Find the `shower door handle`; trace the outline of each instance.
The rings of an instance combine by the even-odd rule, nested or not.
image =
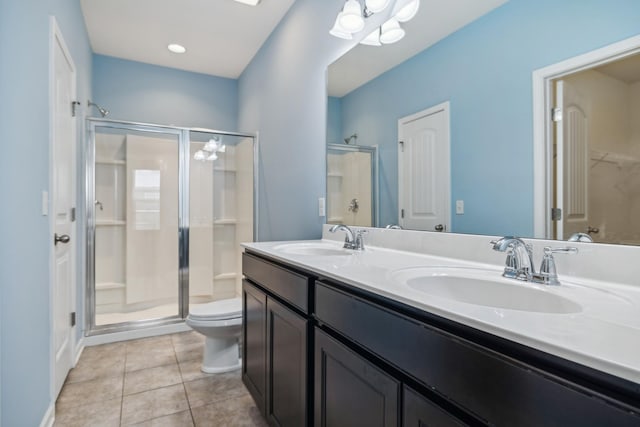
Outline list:
[[[54,245],[58,245],[56,244],[61,243],[68,244],[70,240],[70,236],[65,234],[61,235],[58,235],[56,232],[54,235]]]

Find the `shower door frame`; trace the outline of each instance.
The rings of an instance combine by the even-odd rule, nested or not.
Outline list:
[[[182,127],[97,118],[87,118],[87,140],[85,162],[85,201],[86,223],[86,270],[85,275],[86,295],[84,299],[85,327],[84,336],[90,336],[137,330],[145,328],[183,323],[189,311],[189,206],[190,131],[253,139],[253,240],[256,241],[258,235],[258,164],[259,146],[257,133],[247,133],[223,131],[211,129]],[[178,314],[161,318],[123,322],[115,324],[96,325],[95,248],[96,223],[95,218],[95,173],[96,169],[95,146],[96,127],[102,127],[154,134],[176,135],[178,139],[178,241],[179,245],[178,294]]]

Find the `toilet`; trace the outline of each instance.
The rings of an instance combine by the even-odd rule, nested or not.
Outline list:
[[[242,299],[238,298],[226,299],[204,304],[190,305],[190,312],[186,319],[186,324],[206,337],[201,370],[206,373],[221,373],[235,370],[241,368],[241,361],[239,354],[238,343],[242,326]]]

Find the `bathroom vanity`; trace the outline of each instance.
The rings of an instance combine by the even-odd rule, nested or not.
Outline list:
[[[247,243],[243,259],[244,344],[242,378],[260,410],[273,426],[449,426],[474,425],[525,426],[640,426],[640,359],[638,354],[621,354],[638,348],[638,341],[621,343],[613,350],[608,339],[640,339],[639,326],[610,323],[612,333],[598,337],[588,335],[603,330],[594,325],[604,319],[593,301],[604,300],[606,312],[617,301],[600,289],[584,289],[567,282],[564,289],[523,291],[524,306],[517,302],[520,290],[495,304],[464,301],[436,293],[425,294],[418,286],[422,277],[455,277],[455,281],[481,286],[483,282],[473,282],[477,277],[490,276],[485,283],[498,283],[501,291],[530,285],[503,281],[500,266],[372,247],[361,252],[342,249],[340,243],[325,240],[312,242]],[[631,292],[620,312],[637,313],[638,294]],[[489,287],[483,295],[472,298],[490,298],[493,291]],[[590,352],[590,345],[602,346],[602,353]]]

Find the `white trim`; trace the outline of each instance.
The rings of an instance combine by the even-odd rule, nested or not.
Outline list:
[[[53,199],[55,195],[54,180],[55,155],[54,150],[54,127],[56,110],[54,96],[54,79],[55,75],[54,52],[58,43],[71,67],[74,81],[71,98],[75,100],[77,95],[77,77],[75,64],[56,20],[55,16],[50,16],[49,51],[48,69],[49,75],[48,83],[49,87],[49,145],[49,202],[49,237],[55,233],[55,214],[52,214]],[[49,389],[53,407],[57,398],[55,387],[55,345],[54,316],[55,254],[53,239],[49,239],[49,282],[50,352],[49,356],[50,362]],[[77,201],[76,157],[77,153],[77,123],[74,118],[73,130],[74,134],[72,145],[72,184],[73,188],[71,194],[72,200]],[[77,245],[70,252],[72,267],[72,273],[73,281],[70,294],[71,307],[76,307],[76,287]],[[70,351],[73,363],[73,352],[76,346],[76,337],[75,326],[70,330]],[[77,233],[73,232],[73,239]]]
[[[550,166],[552,137],[553,133],[551,115],[551,87],[552,81],[570,74],[585,70],[640,53],[640,36],[635,36],[624,40],[534,71],[532,75],[533,85],[533,160],[534,182],[534,238],[552,238],[549,218],[551,205],[551,194],[552,172]]]
[[[451,210],[452,196],[451,173],[451,137],[450,114],[450,101],[446,101],[416,113],[403,117],[398,120],[398,140],[402,139],[401,130],[401,126],[415,120],[444,111],[445,113],[445,126],[447,130],[447,136],[448,140],[447,149],[447,155],[448,161],[445,166],[445,173],[449,178],[445,191],[448,202],[445,207],[445,217],[447,225],[447,232],[451,232],[452,222],[452,214]],[[400,185],[400,180],[402,168],[402,163],[398,155],[398,185]],[[400,201],[398,198],[398,223],[401,224],[401,210]]]
[[[83,351],[85,347],[84,340],[84,338],[81,338],[77,343],[74,350],[73,363],[73,367],[75,367],[78,363]]]
[[[191,331],[192,329],[183,322],[174,324],[128,331],[119,332],[88,336],[83,339],[85,347],[136,339],[168,334]]]
[[[51,427],[54,425],[55,417],[55,402],[51,404],[50,404],[40,424],[40,427]]]

